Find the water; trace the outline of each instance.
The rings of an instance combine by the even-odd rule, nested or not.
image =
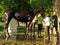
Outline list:
[[[7,41],[6,42],[3,38],[1,39],[0,40],[0,45],[60,45],[60,39],[56,39],[58,38],[56,36],[52,36],[51,38],[50,36],[50,40],[43,38],[30,39],[30,38],[25,39],[19,38],[21,39],[15,39],[11,38]],[[60,37],[59,36],[59,38],[60,38]]]

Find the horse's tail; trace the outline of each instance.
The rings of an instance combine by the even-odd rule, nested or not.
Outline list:
[[[4,27],[5,29],[5,25],[7,24],[8,16],[8,15],[5,11],[4,18]]]

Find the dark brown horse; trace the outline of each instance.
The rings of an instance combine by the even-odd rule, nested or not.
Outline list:
[[[20,11],[18,11],[14,9],[9,9],[5,11],[4,19],[5,25],[4,23],[4,28],[5,36],[9,38],[10,36],[8,32],[8,26],[12,18],[16,19],[17,21],[24,22],[26,23],[27,31],[28,33],[28,28],[30,23],[32,20],[34,16],[32,15],[34,14],[33,11],[27,10],[29,9],[24,9]],[[26,31],[25,34],[26,35],[27,35]],[[29,23],[28,24],[28,22],[29,22]]]
[[[30,9],[25,9],[18,11],[14,9],[8,9],[5,11],[4,20],[5,24],[4,25],[4,32],[6,32],[8,33],[5,33],[5,36],[9,38],[10,36],[8,32],[8,28],[8,26],[12,18],[16,19],[16,20],[21,22],[25,22],[26,24],[27,31],[25,32],[25,36],[26,36],[29,28],[28,28],[35,15],[37,11],[40,11],[40,9],[28,10]]]

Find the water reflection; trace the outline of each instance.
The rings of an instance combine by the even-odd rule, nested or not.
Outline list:
[[[50,40],[43,38],[45,39],[40,38],[35,40],[27,39],[20,40],[10,39],[7,41],[6,41],[2,39],[1,38],[0,45],[60,45],[60,40],[58,39],[56,38],[58,37],[51,37]]]
[[[52,37],[51,43],[52,45],[56,45],[57,39],[56,37]]]
[[[56,44],[56,45],[60,45],[60,40],[58,38]]]
[[[57,37],[52,37],[51,40],[51,45],[58,45],[60,41],[59,40]]]

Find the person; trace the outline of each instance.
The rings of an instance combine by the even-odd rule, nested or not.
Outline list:
[[[50,39],[50,31],[49,33],[50,27],[50,15],[51,14],[47,13],[45,19],[45,21],[46,25],[45,23],[46,26],[47,38]]]
[[[57,37],[59,37],[58,26],[58,18],[56,12],[53,12],[52,20],[54,20],[54,23],[53,28],[55,28]]]
[[[43,18],[41,14],[40,13],[39,11],[37,14],[37,19],[38,17],[37,21],[38,20],[37,24],[38,22],[38,38],[43,37],[41,36],[41,32],[43,25]]]

